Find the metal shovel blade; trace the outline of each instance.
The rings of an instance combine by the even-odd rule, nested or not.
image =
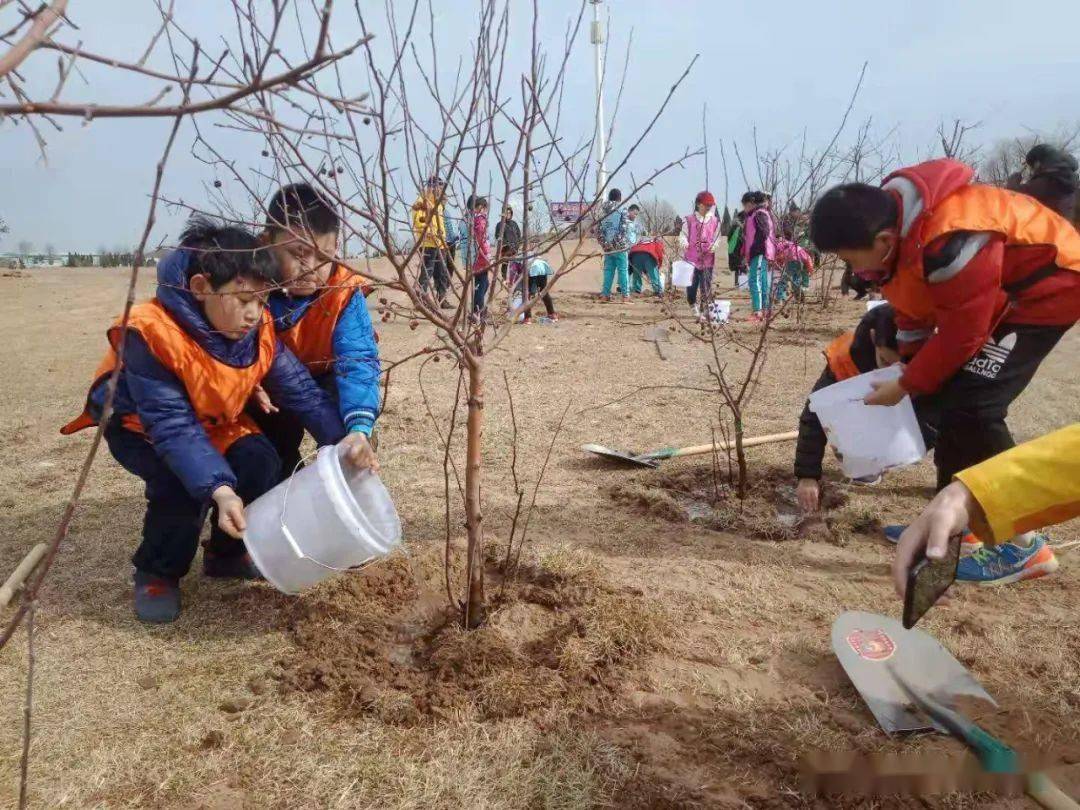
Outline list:
[[[583,444],[580,449],[586,452],[634,465],[650,468],[657,468],[659,465],[659,461],[652,459],[640,457],[639,455],[624,451],[621,451],[595,444]]]
[[[852,683],[883,730],[889,734],[930,730],[936,727],[914,703],[890,671],[890,667],[912,688],[921,693],[937,696],[943,703],[954,704],[959,696],[973,697],[997,705],[991,697],[960,662],[934,638],[917,629],[905,630],[899,621],[877,614],[853,611],[839,616],[832,627],[832,644],[834,652]]]

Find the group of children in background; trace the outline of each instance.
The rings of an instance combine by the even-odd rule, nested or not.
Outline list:
[[[532,323],[531,301],[539,295],[545,307],[547,318],[553,322],[559,320],[550,293],[545,291],[550,277],[554,272],[549,263],[540,256],[527,256],[521,227],[515,219],[514,209],[509,205],[504,206],[501,216],[494,228],[495,254],[489,237],[489,202],[484,196],[469,195],[461,219],[446,217],[442,204],[434,201],[444,199],[445,185],[438,177],[427,181],[425,190],[414,205],[413,229],[421,249],[423,269],[428,263],[428,246],[432,231],[442,236],[434,238],[438,252],[444,257],[443,262],[456,272],[459,260],[464,275],[471,281],[467,286],[471,294],[469,306],[470,317],[474,323],[481,323],[487,318],[488,308],[496,294],[496,280],[508,290],[508,309],[516,309],[524,303],[526,307],[520,316],[524,323]],[[421,290],[427,290],[425,272],[422,268],[420,280]],[[523,268],[527,265],[528,277],[523,286]],[[521,289],[524,285],[527,299],[522,303]],[[529,238],[529,244],[535,246],[539,241]],[[450,287],[451,271],[445,287]]]

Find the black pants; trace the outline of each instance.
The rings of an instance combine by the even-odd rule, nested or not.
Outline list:
[[[268,414],[251,405],[247,413],[252,417],[276,452],[280,462],[279,480],[283,480],[291,476],[300,464],[301,458],[300,448],[305,434],[305,429],[295,414],[284,411]]]
[[[548,280],[548,276],[530,276],[528,280],[528,296],[530,300],[539,292],[546,289]],[[545,291],[542,296],[542,300],[549,317],[555,314],[554,306],[550,294]],[[531,307],[524,311],[527,318],[531,317]]]
[[[199,536],[210,506],[193,498],[144,437],[113,423],[106,429],[105,438],[111,453],[125,469],[144,480],[147,505],[141,542],[131,561],[136,569],[162,577],[179,579],[187,573],[197,551]],[[237,478],[236,492],[245,503],[250,503],[276,485],[279,479],[280,461],[270,442],[262,435],[251,435],[236,441],[224,455]],[[215,516],[206,549],[211,553],[224,557],[242,554],[245,549],[242,541],[230,537],[218,528]]]
[[[1011,448],[1015,443],[1006,423],[1009,406],[1026,388],[1041,363],[1070,327],[1004,324],[996,329],[991,338],[959,372],[946,382],[940,392],[941,420],[935,455],[938,489],[947,486],[958,472]]]
[[[734,285],[738,286],[740,274],[745,271],[743,259],[741,253],[729,253],[728,256],[729,266],[734,278]]]
[[[424,247],[421,254],[422,264],[419,279],[421,289],[425,291],[433,281],[436,298],[440,303],[445,300],[449,284],[449,274],[445,255],[442,249],[434,247]]]

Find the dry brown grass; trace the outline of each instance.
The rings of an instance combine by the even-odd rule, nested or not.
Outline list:
[[[303,654],[298,628],[308,610],[322,610],[318,641],[333,639],[338,674],[387,641],[379,635],[404,604],[419,605],[410,622],[432,617],[441,601],[425,602],[424,589],[440,583],[442,471],[411,371],[394,379],[382,433],[385,476],[404,517],[410,554],[293,600],[262,586],[222,585],[191,575],[184,581],[185,616],[172,628],[143,628],[130,616],[128,568],[141,520],[141,488],[111,461],[103,458],[42,600],[31,794],[35,807],[316,808],[640,808],[814,806],[797,792],[796,760],[809,747],[889,749],[909,744],[884,739],[839,670],[828,646],[828,626],[842,609],[899,611],[886,578],[890,547],[854,528],[905,520],[922,501],[933,476],[926,466],[892,474],[877,489],[832,488],[851,503],[834,518],[851,528],[847,545],[794,541],[778,544],[659,517],[611,499],[605,490],[629,482],[648,490],[681,474],[697,481],[708,462],[676,460],[655,473],[632,473],[582,458],[575,448],[586,441],[644,448],[704,442],[711,408],[689,392],[667,389],[569,419],[557,445],[530,529],[526,577],[494,612],[489,632],[510,639],[510,654],[485,657],[463,701],[446,703],[440,715],[418,709],[411,685],[395,686],[390,666],[351,696],[333,676],[317,690],[280,689],[275,677]],[[103,328],[122,302],[124,280],[118,272],[36,271],[0,281],[1,442],[10,460],[0,471],[0,570],[5,572],[54,526],[87,438],[61,439],[56,427],[77,412],[104,343]],[[562,324],[518,329],[491,362],[510,373],[522,438],[519,468],[527,479],[538,471],[551,431],[568,399],[577,409],[611,400],[639,382],[699,385],[706,381],[700,347],[675,334],[665,363],[639,339],[641,322],[658,314],[651,303],[601,305],[555,291]],[[1076,620],[1080,584],[1076,553],[1066,553],[1058,577],[1008,589],[963,592],[954,607],[930,612],[925,623],[1001,701],[1023,706],[1043,742],[1067,746],[1080,734],[1080,632]],[[805,334],[784,324],[746,428],[752,434],[790,430],[821,365],[820,346],[857,319],[861,305],[848,303],[827,316],[807,312]],[[1075,419],[1078,388],[1072,365],[1080,338],[1071,334],[1048,360],[1010,418],[1022,439]],[[486,527],[492,540],[505,537],[515,501],[506,484],[510,450],[505,394],[495,389],[487,400]],[[20,637],[0,658],[8,695],[0,705],[0,802],[10,805],[17,780],[23,653]],[[766,489],[788,483],[789,446],[753,449],[752,463]],[[393,321],[383,326],[382,351],[393,359],[419,348],[425,336]],[[457,377],[442,363],[425,380],[438,416],[445,418]],[[482,660],[465,652],[471,642],[447,627],[442,659],[448,670]],[[569,678],[556,661],[524,671],[515,662],[537,655],[547,639],[551,653],[597,681]],[[1024,803],[967,796],[931,802],[940,807],[1022,807]],[[1065,768],[1058,781],[1079,794],[1076,768]],[[1061,541],[1079,537],[1076,525],[1054,531]]]

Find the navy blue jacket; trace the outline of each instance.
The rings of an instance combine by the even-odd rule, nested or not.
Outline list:
[[[215,489],[224,484],[236,488],[236,477],[223,456],[214,447],[194,411],[183,383],[160,363],[137,332],[129,331],[125,337],[124,365],[119,378],[114,407],[115,416],[136,413],[155,450],[194,498],[207,502]],[[198,302],[187,288],[186,271],[191,255],[183,249],[167,255],[159,265],[157,299],[186,333],[217,360],[235,366],[248,366],[257,359],[258,329],[237,340],[230,340],[212,330]],[[320,445],[335,443],[345,436],[345,429],[332,400],[314,381],[304,365],[279,341],[274,361],[262,384],[277,408],[295,413]],[[98,419],[103,409],[106,387],[104,380],[91,391],[89,402],[91,414]]]
[[[341,417],[348,432],[360,432],[370,436],[380,410],[380,392],[379,383],[381,371],[378,347],[364,294],[357,288],[339,317],[332,336],[332,347],[335,360],[332,371],[320,376],[317,381],[337,400]],[[292,327],[303,317],[319,294],[295,299],[277,291],[270,297],[269,308],[277,330],[283,331]]]

